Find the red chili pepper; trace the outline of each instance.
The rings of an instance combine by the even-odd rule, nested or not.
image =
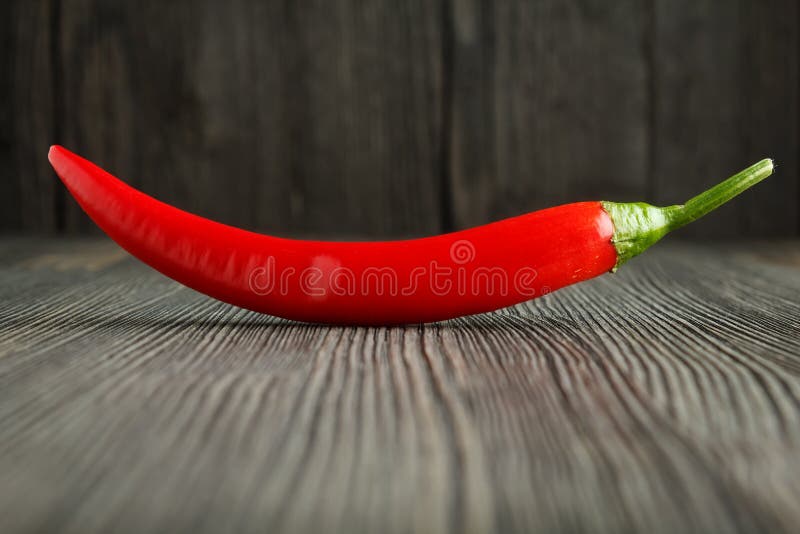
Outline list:
[[[56,145],[50,149],[49,160],[69,191],[95,223],[128,252],[167,276],[191,288],[222,301],[259,312],[300,321],[347,324],[391,324],[429,322],[506,307],[613,270],[660,239],[664,234],[701,216],[773,173],[773,161],[766,159],[682,205],[659,208],[642,203],[580,202],[543,210],[458,232],[411,240],[372,242],[335,242],[294,240],[262,235],[214,222],[167,205],[134,189],[88,161]]]

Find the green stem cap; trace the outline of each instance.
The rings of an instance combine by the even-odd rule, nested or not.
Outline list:
[[[664,207],[658,207],[643,203],[624,203],[602,202],[603,207],[612,219],[615,228],[612,241],[617,251],[617,262],[613,270],[653,245],[669,232],[690,223],[712,211],[744,191],[773,174],[774,164],[771,159],[764,159],[691,199],[684,204]]]

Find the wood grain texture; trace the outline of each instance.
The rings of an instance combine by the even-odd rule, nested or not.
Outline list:
[[[708,185],[767,155],[777,159],[778,175],[749,194],[748,200],[724,208],[702,225],[681,230],[685,236],[796,235],[800,231],[799,88],[800,43],[798,3],[793,0],[616,0],[517,0],[301,1],[197,1],[3,0],[0,13],[0,231],[89,233],[97,231],[55,180],[44,157],[49,143],[60,142],[86,155],[146,192],[193,212],[250,229],[297,234],[383,236],[420,235],[480,223],[550,205],[584,199],[639,200],[666,204],[684,201]]]
[[[664,243],[611,275],[500,312],[436,324],[401,328],[338,328],[294,324],[219,304],[180,286],[128,258],[107,241],[5,240],[0,240],[0,522],[2,532],[435,532],[794,532],[800,516],[800,243],[715,247]]]
[[[778,117],[800,117],[800,59],[797,55],[800,50],[800,4],[790,0],[770,0],[762,2],[747,2],[745,13],[748,36],[748,76],[746,85],[749,97],[748,114],[745,128],[749,135],[747,153],[754,161],[766,155],[778,161],[778,179],[770,181],[767,186],[755,190],[751,202],[741,205],[740,235],[766,235],[781,236],[796,235],[800,230],[800,138],[798,131],[799,122]]]
[[[456,226],[464,227],[549,206],[580,200],[640,200],[646,196],[648,175],[647,56],[643,43],[647,32],[645,3],[634,1],[512,1],[452,0],[453,63],[451,88],[450,165]]]
[[[251,0],[228,2],[99,2],[92,0],[64,1],[60,54],[65,73],[64,92],[71,105],[65,110],[63,142],[150,193],[179,206],[225,222],[256,229],[310,233],[355,233],[377,235],[435,232],[440,229],[439,143],[441,95],[438,11],[436,4],[417,0],[399,4],[392,2],[259,2]],[[74,231],[91,228],[75,203],[70,201],[67,226]]]
[[[771,156],[778,162],[778,176],[753,192],[749,201],[725,206],[707,220],[706,224],[687,227],[682,233],[696,236],[795,235],[798,229],[798,59],[798,3],[791,0],[770,0],[765,2],[701,0],[656,0],[653,31],[654,153],[653,172],[655,200],[663,204],[679,203],[750,163]]]
[[[0,4],[0,231],[46,232],[56,229],[59,212],[57,201],[59,193],[54,175],[46,159],[46,152],[55,132],[55,92],[58,88],[53,71],[53,47],[51,27],[53,4],[50,0],[38,0],[24,1],[10,0]]]

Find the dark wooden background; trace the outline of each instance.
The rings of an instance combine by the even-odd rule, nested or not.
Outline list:
[[[0,232],[90,233],[92,226],[54,178],[46,159],[48,145],[57,142],[77,151],[154,196],[212,218],[250,228],[284,233],[374,236],[418,235],[468,226],[554,204],[587,199],[636,200],[675,204],[764,155],[777,158],[780,173],[742,200],[681,233],[703,237],[796,235],[800,226],[798,183],[798,5],[796,0],[417,0],[219,1],[3,0],[0,4]]]

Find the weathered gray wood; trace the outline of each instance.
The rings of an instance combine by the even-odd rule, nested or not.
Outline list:
[[[681,230],[685,236],[798,235],[800,220],[798,4],[792,0],[517,1],[453,0],[298,2],[244,0],[149,2],[74,0],[5,0],[0,9],[0,232],[97,232],[55,180],[45,158],[48,145],[56,141],[76,149],[142,189],[170,203],[231,224],[281,233],[387,236],[430,233],[456,226],[462,227],[563,202],[599,198],[677,203],[764,155],[778,160],[778,176],[704,222]]]
[[[46,159],[47,150],[55,132],[54,110],[57,85],[52,59],[53,45],[50,25],[54,3],[48,0],[9,0],[0,3],[0,231],[48,232],[56,229],[59,210],[57,203],[58,191],[55,176]]]
[[[438,8],[430,2],[327,2],[185,1],[168,3],[64,1],[61,56],[65,70],[64,93],[71,104],[64,117],[64,143],[166,201],[230,224],[278,231],[383,235],[439,231],[440,51]],[[85,229],[91,225],[75,204],[69,201],[68,228]]]
[[[717,236],[764,235],[795,235],[798,229],[798,46],[798,3],[792,0],[770,0],[765,2],[702,0],[657,0],[655,4],[654,51],[654,181],[655,201],[666,204],[682,202],[718,180],[764,157],[774,157],[779,165],[779,175],[753,192],[748,201],[725,206],[701,225],[694,225],[681,231],[687,235]]]
[[[654,51],[654,115],[656,142],[654,173],[654,195],[658,203],[666,205],[683,202],[703,189],[703,185],[712,184],[721,175],[728,176],[743,166],[741,160],[747,149],[745,122],[747,101],[744,89],[746,66],[743,57],[747,35],[739,30],[743,25],[740,1],[729,2],[682,0],[678,2],[657,0],[655,4]],[[731,204],[722,207],[696,228],[686,227],[680,232],[697,235],[735,235],[739,230],[737,222],[741,207]]]
[[[450,126],[450,164],[456,225],[462,227],[570,201],[608,199],[618,200],[643,199],[647,190],[648,165],[647,68],[648,57],[641,45],[647,31],[645,3],[631,1],[615,2],[498,2],[474,0],[454,0],[452,20],[452,120]]]
[[[442,532],[795,532],[800,515],[800,243],[708,247],[664,243],[610,275],[501,312],[432,325],[397,328],[332,328],[294,324],[219,304],[178,285],[132,260],[107,241],[0,240],[0,525],[2,533],[29,532]]]
[[[800,231],[800,166],[797,159],[800,152],[799,120],[791,120],[800,117],[800,81],[798,77],[800,42],[800,4],[792,0],[768,0],[745,3],[745,27],[748,34],[747,68],[749,75],[743,83],[748,93],[748,114],[745,129],[749,136],[747,154],[752,161],[767,156],[773,157],[778,163],[778,179],[770,181],[754,191],[748,202],[741,204],[740,235],[782,236],[797,235]]]

